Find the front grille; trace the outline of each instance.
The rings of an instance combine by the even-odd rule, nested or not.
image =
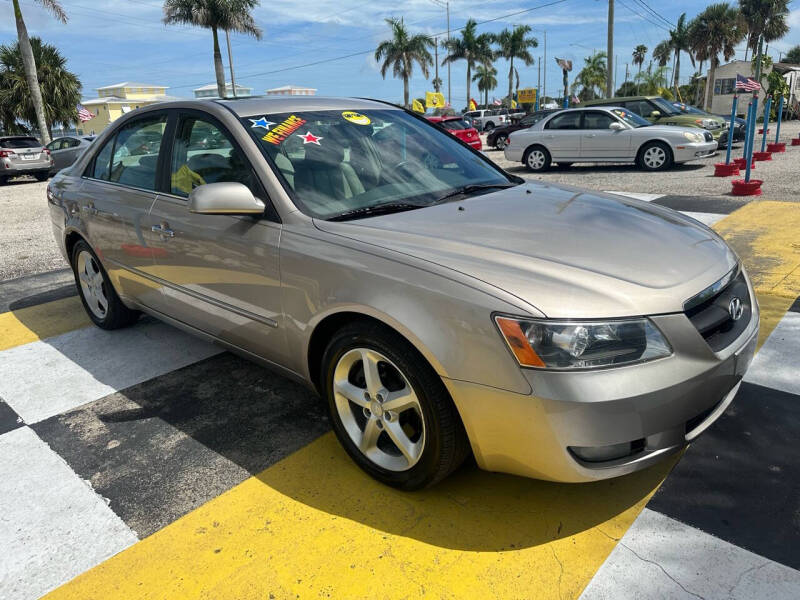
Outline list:
[[[706,142],[709,142],[713,140],[713,136],[710,132],[706,131],[704,131],[704,137]]]
[[[743,272],[737,269],[687,301],[683,306],[686,315],[713,351],[718,352],[730,345],[743,333],[751,319],[752,312],[750,295]],[[734,299],[738,299],[741,306],[741,315],[739,319],[733,320],[731,305]]]

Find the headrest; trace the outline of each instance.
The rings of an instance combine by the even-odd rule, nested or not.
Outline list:
[[[304,145],[305,153],[305,159],[309,161],[339,166],[344,159],[344,148],[333,139],[328,144],[328,140],[321,140],[319,144],[309,143]]]

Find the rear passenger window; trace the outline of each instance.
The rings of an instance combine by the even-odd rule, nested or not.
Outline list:
[[[161,142],[167,119],[166,114],[139,120],[122,127],[117,133],[111,165],[109,180],[118,183],[148,190],[156,190],[156,173]]]
[[[105,144],[96,156],[93,167],[92,177],[96,179],[105,180],[109,180],[110,162],[113,146],[115,139],[113,135]]]
[[[187,197],[194,188],[204,184],[222,182],[238,182],[248,186],[255,196],[263,196],[250,166],[240,150],[233,145],[225,133],[216,125],[208,121],[192,117],[182,119],[178,129],[172,155],[170,185],[172,194]]]
[[[545,128],[548,129],[561,129],[574,130],[580,128],[581,112],[565,112],[554,117],[546,123]]]

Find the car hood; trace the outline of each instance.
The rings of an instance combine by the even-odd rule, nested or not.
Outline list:
[[[657,124],[653,124],[645,127],[639,128],[637,130],[645,131],[651,134],[657,133],[664,134],[679,134],[682,132],[687,132],[696,133],[705,131],[705,129],[687,125],[669,125],[665,124],[661,125]]]
[[[610,194],[595,193],[560,185],[531,183],[438,206],[345,222],[315,221],[317,228],[452,269],[514,295],[549,317],[575,318],[628,316],[682,311],[683,302],[727,273],[738,259],[719,236],[693,219],[666,208]]]

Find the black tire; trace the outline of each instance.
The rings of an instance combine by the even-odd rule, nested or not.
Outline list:
[[[502,151],[507,144],[508,140],[508,134],[499,134],[495,140],[494,145],[495,148]]]
[[[356,464],[369,475],[388,486],[410,491],[432,486],[446,477],[461,465],[470,452],[468,439],[457,410],[440,377],[414,347],[396,332],[378,323],[356,322],[345,326],[334,335],[327,347],[322,361],[323,392],[328,404],[331,423],[341,444]],[[424,426],[424,444],[417,462],[405,470],[392,470],[377,464],[360,450],[342,422],[334,392],[334,376],[341,360],[346,361],[346,354],[357,349],[368,349],[381,354],[393,364],[411,387],[421,407]],[[362,409],[353,403],[345,401],[355,418]],[[364,366],[359,361],[350,368],[351,373]],[[382,428],[377,440],[384,436],[384,443],[390,438]],[[383,367],[393,368],[384,362]]]
[[[0,176],[0,186],[5,185],[8,183],[8,178],[3,176]]]
[[[527,169],[533,172],[542,172],[546,171],[550,168],[552,160],[550,154],[547,149],[542,146],[535,145],[528,148],[523,155],[523,163]],[[534,158],[538,152],[541,156],[541,160],[535,160]]]
[[[86,312],[95,325],[106,330],[119,329],[133,324],[138,318],[140,313],[127,307],[122,303],[112,285],[105,270],[92,249],[84,240],[79,240],[72,249],[71,264],[79,296]],[[94,262],[93,266],[102,278],[101,287],[107,302],[107,307],[103,315],[96,314],[95,309],[91,308],[85,294],[78,270],[79,258],[82,253],[87,253]]]
[[[648,171],[658,171],[665,170],[671,167],[673,163],[673,156],[670,147],[665,143],[658,141],[652,141],[646,143],[641,147],[637,156],[637,165],[642,169]],[[654,160],[657,155],[663,157],[661,162]]]
[[[484,131],[489,131],[495,128],[495,125],[493,121],[488,121],[484,127]]]
[[[42,182],[47,181],[50,176],[49,172],[44,172],[42,173],[35,173],[34,175],[37,180],[37,181]]]
[[[560,168],[568,168],[572,166],[574,164],[571,162],[560,162],[558,163],[557,163]]]

